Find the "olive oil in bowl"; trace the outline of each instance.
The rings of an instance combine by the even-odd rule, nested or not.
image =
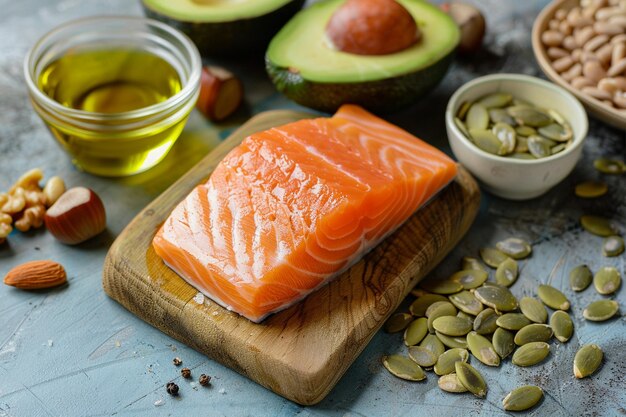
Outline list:
[[[75,165],[88,172],[104,176],[123,176],[141,172],[153,166],[163,159],[179,136],[196,101],[199,87],[200,60],[198,52],[188,39],[173,29],[159,23],[144,19],[103,17],[78,21],[45,36],[33,49],[27,59],[25,68],[33,105],[56,139],[71,156]],[[59,33],[70,31],[69,37],[59,42]],[[89,38],[83,35],[91,30]]]

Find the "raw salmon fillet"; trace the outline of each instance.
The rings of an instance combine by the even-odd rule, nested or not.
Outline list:
[[[297,302],[348,268],[404,222],[420,207],[453,179],[457,171],[456,164],[443,153],[403,130],[376,117],[357,106],[344,104],[332,118],[306,119],[249,136],[220,162],[206,183],[198,186],[176,207],[154,238],[153,247],[165,263],[193,286],[219,304],[256,322]]]

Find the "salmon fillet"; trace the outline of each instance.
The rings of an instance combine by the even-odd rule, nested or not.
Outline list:
[[[403,130],[376,117],[357,106],[344,104],[333,117],[302,120],[249,136],[220,162],[206,183],[199,185],[176,207],[155,236],[152,246],[166,264],[194,287],[219,304],[256,322],[297,302],[352,265],[404,222],[420,207],[453,179],[457,171],[456,164],[443,153]]]

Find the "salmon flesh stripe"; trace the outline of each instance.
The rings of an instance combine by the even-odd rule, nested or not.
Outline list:
[[[353,105],[343,105],[332,118],[306,119],[250,135],[218,164],[207,182],[198,186],[176,207],[155,236],[152,246],[167,265],[198,290],[222,306],[256,322],[297,302],[348,268],[400,226],[420,207],[454,179],[457,172],[456,164],[442,152],[405,131]]]

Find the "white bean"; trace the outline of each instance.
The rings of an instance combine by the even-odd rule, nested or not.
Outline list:
[[[552,47],[548,48],[547,53],[548,57],[554,60],[568,55],[567,51],[561,48],[555,47]]]
[[[548,30],[542,33],[541,39],[546,46],[552,46],[556,47],[560,46],[563,41],[564,37],[560,32],[553,30]]]
[[[562,46],[566,49],[570,51],[576,49],[578,45],[573,37],[574,36],[568,36],[563,39]]]
[[[597,34],[603,34],[613,36],[624,33],[624,29],[621,25],[608,22],[597,22],[592,26]]]
[[[569,82],[575,78],[581,76],[582,74],[582,65],[579,63],[575,63],[570,69],[562,73],[561,75],[563,79]]]
[[[590,80],[596,83],[601,79],[606,77],[606,72],[602,66],[599,61],[586,61],[583,66],[583,75]]]
[[[596,87],[595,87],[587,86],[589,87],[584,87],[580,90],[584,93],[590,96],[599,100],[611,100],[612,96],[608,92],[601,90]]]
[[[596,55],[598,59],[603,65],[603,66],[608,67],[611,61],[612,53],[614,46],[609,43],[605,44],[596,51]]]
[[[626,69],[626,58],[622,58],[622,59],[613,64],[609,69],[607,73],[609,76],[614,77],[612,76],[622,75]]]
[[[586,43],[582,48],[586,51],[594,51],[604,44],[608,42],[610,38],[606,35],[597,35]]]
[[[589,40],[593,38],[596,34],[593,27],[589,26],[582,28],[575,31],[573,36],[576,41],[576,42],[579,47],[583,47]]]
[[[571,81],[571,85],[575,88],[577,89],[581,89],[584,87],[589,86],[593,86],[596,84],[595,83],[588,79],[584,77],[576,77]]]
[[[574,61],[571,56],[568,55],[559,59],[558,59],[552,63],[553,68],[558,72],[563,72],[569,69],[574,63]]]
[[[619,44],[615,44],[612,53],[611,59],[611,63],[614,64],[616,63],[626,56],[626,43],[617,43]]]
[[[597,85],[598,89],[602,90],[612,95],[619,90],[618,83],[612,78],[604,78],[599,81]]]

